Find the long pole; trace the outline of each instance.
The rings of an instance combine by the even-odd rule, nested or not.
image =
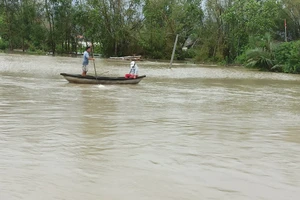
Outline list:
[[[285,33],[285,42],[287,42],[287,28],[286,19],[284,19]]]
[[[92,41],[92,45],[91,43],[92,51],[93,65],[94,65],[95,77],[97,81],[97,74],[95,64],[94,57],[93,44],[93,39]]]
[[[95,74],[96,80],[97,78],[97,74],[95,65],[95,61],[93,59],[93,62]]]
[[[178,34],[177,33],[176,37],[173,49],[170,63],[170,69],[172,66],[172,64],[175,52],[176,48],[176,46],[178,38]]]

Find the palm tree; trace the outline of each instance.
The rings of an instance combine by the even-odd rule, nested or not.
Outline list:
[[[276,45],[272,42],[271,37],[272,36],[268,33],[267,32],[263,38],[256,38],[254,37],[250,38],[250,46],[256,46],[256,47],[247,51],[246,52],[247,61],[246,62],[246,67],[256,68],[264,70],[272,70],[276,63],[275,62],[274,54],[273,52],[276,47]]]

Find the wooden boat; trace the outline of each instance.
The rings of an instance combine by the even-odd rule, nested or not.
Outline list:
[[[138,84],[142,79],[146,77],[146,75],[140,76],[139,76],[135,79],[128,78],[122,77],[114,77],[96,76],[98,77],[88,75],[84,76],[83,76],[79,74],[74,74],[60,73],[67,81],[71,83],[86,84]]]

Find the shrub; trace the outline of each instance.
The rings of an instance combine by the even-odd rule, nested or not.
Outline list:
[[[247,61],[247,57],[245,53],[242,54],[236,57],[235,62],[237,64],[242,64],[246,62]]]
[[[0,50],[4,50],[8,48],[8,42],[5,41],[0,38]]]
[[[246,53],[247,60],[246,65],[246,67],[257,68],[265,70],[271,70],[274,65],[274,62],[272,58],[272,54],[269,52],[268,52],[261,48],[257,48],[249,50]]]
[[[300,73],[300,41],[295,41],[297,42],[293,42],[283,43],[280,45],[279,46],[274,53],[275,55],[276,62],[280,65],[282,65],[282,71],[288,73]]]

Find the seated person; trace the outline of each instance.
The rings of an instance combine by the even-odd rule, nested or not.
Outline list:
[[[138,77],[138,67],[136,63],[134,62],[136,61],[132,61],[130,64],[130,70],[128,74],[125,74],[125,78],[132,78],[134,79]]]

